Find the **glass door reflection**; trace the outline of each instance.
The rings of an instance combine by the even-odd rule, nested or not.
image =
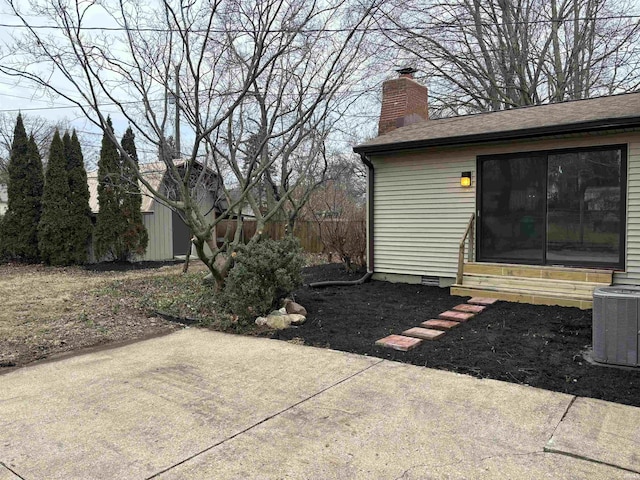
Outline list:
[[[548,155],[547,216],[547,230],[546,255],[548,264],[573,265],[606,264],[615,265],[620,263],[621,206],[622,196],[621,150],[616,149],[588,151]]]
[[[508,261],[516,263],[541,264],[544,259],[544,250],[546,168],[545,157],[531,155],[504,159],[486,159],[481,162],[482,189],[481,193],[480,238],[479,256],[481,260]]]

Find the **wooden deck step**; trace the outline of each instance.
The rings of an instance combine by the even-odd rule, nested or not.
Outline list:
[[[594,288],[612,284],[614,270],[574,268],[547,266],[487,263],[470,262],[464,265],[461,284],[452,285],[451,290],[452,295],[469,296],[486,296],[508,301],[535,304],[569,306],[584,309],[592,309]]]
[[[586,297],[578,298],[574,295],[568,294],[560,294],[537,292],[533,293],[529,290],[525,289],[491,288],[484,288],[468,287],[464,285],[453,285],[451,288],[451,294],[461,296],[483,296],[495,298],[506,301],[542,305],[554,305],[570,307],[574,307],[582,309],[591,309],[593,305],[592,297]]]
[[[463,286],[479,288],[489,288],[504,287],[530,290],[532,292],[552,292],[571,294],[578,296],[582,296],[591,297],[595,288],[605,285],[603,283],[542,278],[471,274],[465,274],[463,277]]]
[[[471,274],[523,277],[558,280],[601,283],[611,284],[613,277],[613,270],[603,269],[592,269],[565,267],[510,264],[469,262],[464,265],[463,274]]]

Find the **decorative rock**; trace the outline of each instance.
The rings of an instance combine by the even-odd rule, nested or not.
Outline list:
[[[270,315],[266,317],[266,325],[270,328],[278,330],[288,329],[291,325],[291,319],[286,315]]]
[[[274,311],[266,317],[256,317],[255,324],[260,326],[265,325],[270,328],[280,330],[288,328],[292,325],[301,325],[306,321],[306,317],[302,315],[292,314],[283,314],[278,311]]]
[[[286,309],[286,308],[283,307],[278,310],[278,311],[280,314],[285,315],[288,313]]]
[[[287,317],[291,320],[291,324],[294,325],[299,325],[303,324],[306,320],[306,316],[299,314],[292,314],[294,313],[286,315],[284,316]]]
[[[284,308],[286,309],[286,313],[291,314],[297,314],[305,316],[307,315],[307,312],[305,308],[301,305],[297,303],[290,299],[285,299],[284,302]]]

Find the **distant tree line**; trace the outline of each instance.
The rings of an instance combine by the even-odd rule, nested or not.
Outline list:
[[[27,136],[22,116],[18,115],[15,127],[7,169],[8,206],[4,217],[0,217],[0,258],[31,263],[42,262],[52,265],[74,265],[88,263],[93,241],[96,260],[131,260],[145,252],[148,240],[141,213],[141,196],[133,167],[124,160],[109,137],[104,135],[98,165],[98,195],[99,211],[94,219],[89,202],[90,196],[82,149],[75,130],[62,136],[56,128],[49,148],[46,172],[33,134]],[[126,132],[121,143],[131,158],[137,158],[134,136],[130,127]],[[113,130],[109,119],[109,127]]]

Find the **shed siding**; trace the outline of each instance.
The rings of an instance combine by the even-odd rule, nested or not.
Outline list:
[[[146,212],[143,214],[144,224],[147,229],[149,237],[149,242],[146,253],[141,260],[148,261],[162,261],[174,259],[173,250],[173,213],[171,209],[162,203],[154,199],[151,205],[153,212]],[[207,191],[206,195],[203,194],[199,203],[201,211],[206,214],[206,218],[211,221],[215,221],[214,201],[212,195]],[[206,244],[205,252],[209,254],[212,252]],[[191,253],[195,255],[195,248]]]
[[[173,258],[172,221],[171,210],[164,205],[154,200],[153,203],[154,212],[144,213],[143,216],[144,224],[149,236],[149,241],[146,252],[142,259],[146,261],[159,261],[170,260]]]
[[[374,260],[376,272],[453,278],[456,274],[458,245],[470,216],[476,209],[476,156],[484,155],[616,144],[628,144],[628,153],[626,259],[626,271],[614,274],[614,284],[640,284],[640,131],[631,131],[623,133],[560,137],[552,139],[521,142],[508,142],[458,148],[429,149],[418,152],[372,157],[375,169],[374,184]],[[464,171],[472,171],[472,186],[467,189],[459,186],[460,173]]]

